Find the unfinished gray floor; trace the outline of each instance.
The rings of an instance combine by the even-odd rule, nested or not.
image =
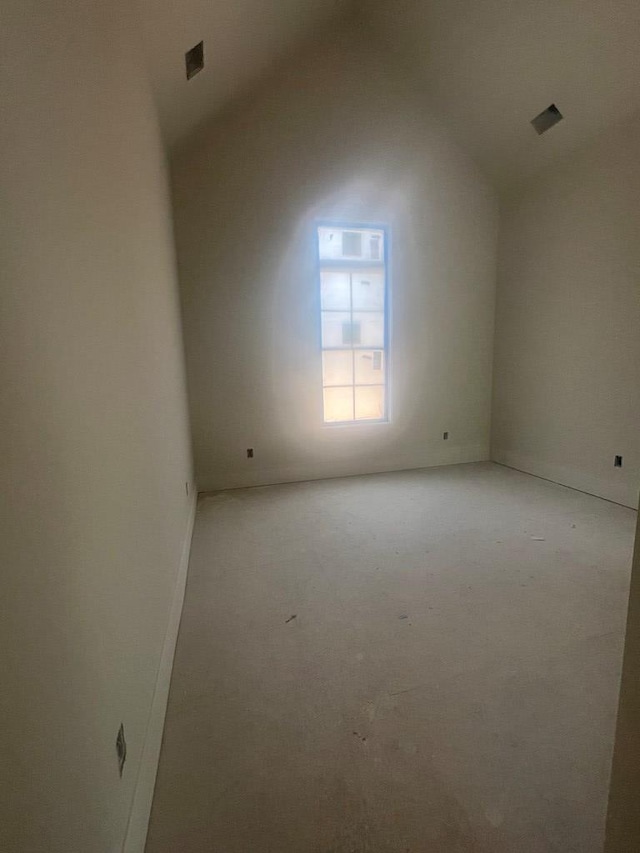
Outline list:
[[[601,853],[635,516],[633,511],[499,466],[480,464],[228,492],[200,499],[147,853],[530,853]]]

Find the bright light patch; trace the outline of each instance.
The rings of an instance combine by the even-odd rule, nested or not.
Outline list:
[[[385,233],[383,229],[342,226],[319,226],[318,231],[320,286],[324,423],[345,423],[363,421],[384,421],[387,416],[387,387],[386,256]]]

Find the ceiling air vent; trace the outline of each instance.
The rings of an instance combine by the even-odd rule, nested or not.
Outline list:
[[[551,104],[548,108],[543,111],[533,119],[532,118],[531,123],[539,136],[544,133],[559,122],[563,117],[561,113],[555,104]]]
[[[204,58],[203,41],[202,41],[185,53],[186,76],[188,81],[190,79],[202,70],[204,66]]]

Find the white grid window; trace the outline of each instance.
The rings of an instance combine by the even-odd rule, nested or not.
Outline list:
[[[384,229],[323,225],[318,227],[324,417],[325,423],[340,423],[387,420],[387,406],[386,240]]]

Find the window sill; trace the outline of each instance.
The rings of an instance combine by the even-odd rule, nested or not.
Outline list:
[[[390,424],[390,420],[387,418],[383,419],[367,419],[347,421],[337,422],[323,422],[323,428],[350,427],[358,427],[372,425],[381,425]]]

